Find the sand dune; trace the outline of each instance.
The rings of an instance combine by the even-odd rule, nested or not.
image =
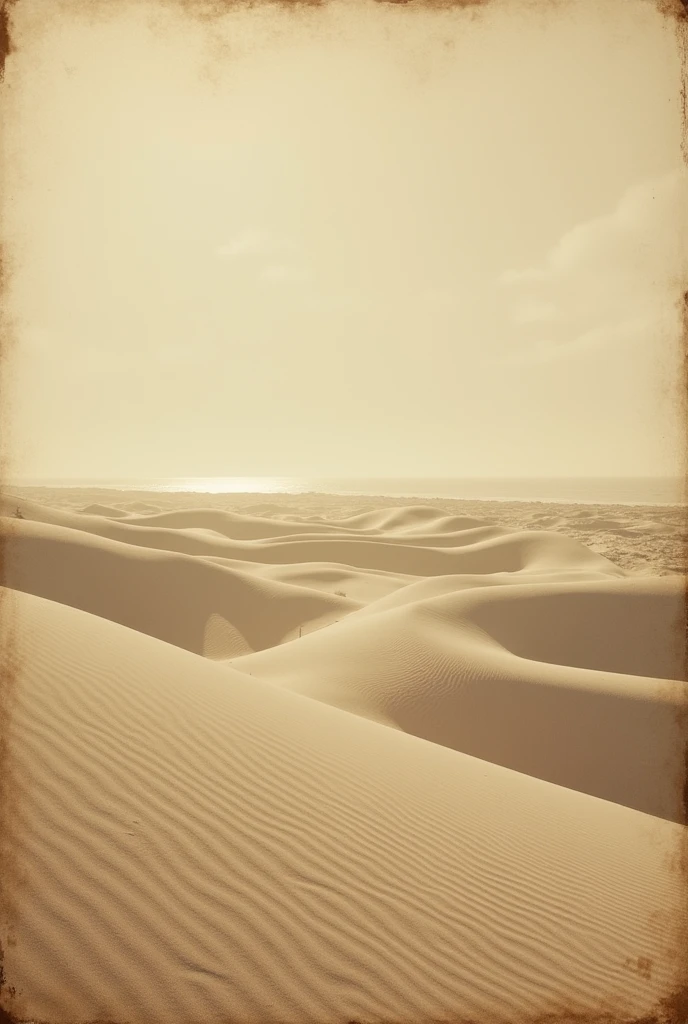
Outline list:
[[[212,630],[214,655],[230,656],[271,647],[294,633],[301,627],[312,628],[323,621],[330,621],[350,609],[351,602],[333,594],[325,594],[286,583],[261,580],[227,564],[219,565],[178,553],[134,546],[77,530],[24,520],[12,523],[4,539],[4,585],[88,611],[202,655],[205,651],[207,628]],[[222,622],[225,638],[218,649],[218,640]]]
[[[430,503],[439,515],[473,519],[480,523],[518,531],[544,530],[561,534],[578,540],[622,569],[651,576],[685,574],[688,533],[684,508],[680,506],[579,505],[536,501],[500,501],[436,498]],[[245,516],[257,516],[268,521],[275,518],[302,523],[336,523],[369,513],[381,519],[389,509],[403,509],[409,506],[410,499],[386,496],[367,497],[364,505],[361,495],[282,494],[275,500],[267,500],[264,494],[210,494],[121,491],[100,487],[77,488],[25,487],[17,500],[63,510],[80,511],[85,504],[99,504],[142,515],[161,512],[213,508]],[[595,529],[588,525],[595,520]]]
[[[4,863],[13,898],[5,932],[3,1005],[24,1020],[162,1022],[290,1022],[588,1020],[667,1022],[679,1019],[682,880],[679,871],[685,834],[681,787],[685,745],[685,580],[636,575],[560,532],[505,528],[496,521],[421,505],[345,511],[254,503],[254,510],[152,507],[147,502],[81,501],[82,512],[7,496],[3,501],[2,618],[10,802]]]
[[[683,605],[683,592],[677,587],[649,588],[643,579],[641,589],[611,589],[603,584],[542,584],[543,593],[533,594],[533,585],[477,588],[443,597],[412,601],[387,611],[351,616],[335,626],[306,637],[301,642],[233,662],[236,668],[289,689],[519,771],[676,820],[683,820],[682,790],[685,684],[670,681],[682,672],[680,646],[672,624]],[[607,611],[607,643],[600,643],[598,632],[602,611]],[[640,624],[631,644],[625,644],[624,624],[631,627]],[[646,676],[631,675],[634,652]],[[584,654],[579,655],[570,632],[572,626]],[[542,606],[539,620],[532,620],[533,604]],[[577,622],[562,603],[576,606]],[[665,612],[664,630],[652,631]],[[646,606],[650,610],[647,624],[642,620]],[[565,627],[557,631],[557,614]],[[603,605],[613,601],[613,614]]]
[[[92,515],[98,515],[113,518],[119,518],[124,517],[128,514],[124,510],[113,507],[96,503],[87,506],[81,510],[81,514]]]

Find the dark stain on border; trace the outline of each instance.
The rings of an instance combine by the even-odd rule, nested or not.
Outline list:
[[[10,592],[0,589],[0,1001],[0,1024],[14,1024],[15,1016],[9,1009],[15,1006],[15,990],[7,981],[5,973],[5,952],[14,942],[14,919],[18,874],[16,859],[9,845],[13,816],[16,811],[16,790],[12,783],[13,775],[8,746],[8,729],[18,668]],[[6,311],[5,300],[10,274],[10,263],[4,237],[0,237],[0,493],[3,489],[9,459],[8,446],[10,400],[8,395],[9,357],[12,344],[12,327]],[[18,0],[0,0],[0,88],[5,87],[5,72],[7,61],[13,52],[11,32],[11,13]],[[0,533],[0,588],[4,581],[4,529]]]
[[[12,0],[4,0],[0,6],[0,84],[4,79],[4,71],[6,59],[12,51],[10,31],[9,23]]]
[[[684,289],[681,306],[682,338],[682,363],[678,399],[683,429],[683,449],[682,453],[685,500],[687,504],[684,510],[684,530],[685,544],[683,554],[684,588],[684,620],[682,636],[684,655],[684,679],[688,679],[688,280],[682,284]],[[678,870],[681,877],[683,904],[678,910],[680,921],[679,937],[682,951],[678,953],[677,974],[677,990],[666,1002],[664,1009],[671,1024],[688,1021],[688,829],[684,829],[679,856]],[[674,19],[677,46],[680,66],[679,96],[681,127],[681,149],[684,165],[688,167],[688,2],[682,0],[665,13]],[[682,791],[684,810],[684,821],[688,821],[688,708],[684,708],[680,723],[684,739],[684,774]]]

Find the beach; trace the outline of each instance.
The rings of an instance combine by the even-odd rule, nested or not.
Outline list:
[[[684,509],[405,500],[317,495],[211,495],[29,490],[3,496],[4,816],[5,929],[2,1006],[20,1021],[247,1023],[566,1020],[681,1020],[685,827],[683,799],[685,679]]]

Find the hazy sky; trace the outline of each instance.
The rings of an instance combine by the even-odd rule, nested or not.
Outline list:
[[[10,455],[14,474],[29,477],[117,477],[241,475],[625,475],[680,472],[679,300],[687,281],[688,193],[681,157],[680,70],[674,25],[647,2],[505,3],[443,11],[348,0],[296,13],[265,4],[204,21],[163,2],[71,4],[68,0],[18,0],[4,92],[4,234],[13,273],[8,294],[17,339],[9,360]]]

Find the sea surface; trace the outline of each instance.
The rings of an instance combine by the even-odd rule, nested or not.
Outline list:
[[[254,493],[273,494],[325,493],[343,495],[500,500],[507,501],[539,501],[551,503],[680,505],[686,503],[687,481],[669,477],[523,478],[321,478],[216,476],[143,479],[52,479],[15,481],[17,486],[81,488],[222,494]]]

